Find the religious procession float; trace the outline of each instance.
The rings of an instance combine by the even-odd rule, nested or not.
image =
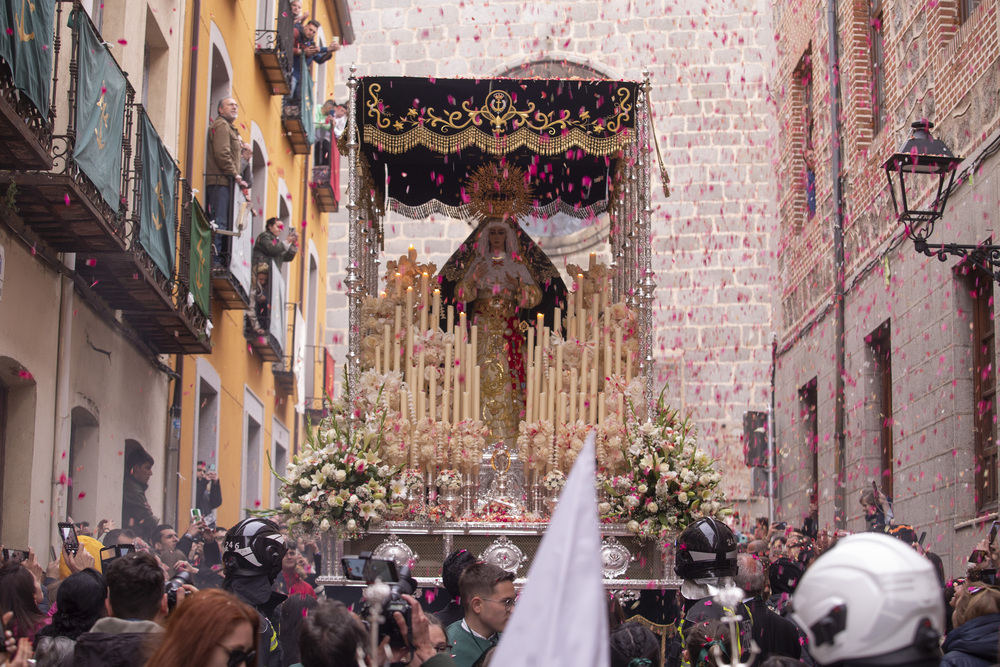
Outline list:
[[[616,591],[675,588],[670,539],[692,519],[725,511],[717,472],[684,417],[664,404],[653,384],[652,317],[655,286],[650,253],[650,180],[655,144],[646,81],[511,79],[457,80],[355,76],[352,69],[346,151],[349,160],[350,262],[346,279],[351,314],[346,390],[281,476],[281,509],[293,528],[319,535],[325,544],[323,583],[347,586],[340,556],[365,552],[407,565],[421,586],[437,586],[444,556],[461,547],[523,578],[539,544],[568,473],[589,431],[596,430],[599,504],[605,584]],[[596,259],[565,266],[567,280],[520,224],[529,218],[543,219],[559,211],[587,221],[606,214],[611,263]],[[387,209],[397,218],[421,220],[434,213],[469,221],[471,232],[441,268],[423,260],[415,249],[381,267]],[[406,221],[393,227],[405,239]]]

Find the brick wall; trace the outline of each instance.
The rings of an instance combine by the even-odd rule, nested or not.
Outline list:
[[[590,65],[611,76],[638,79],[643,66],[651,71],[653,112],[660,144],[671,180],[671,198],[664,198],[657,179],[653,184],[653,261],[657,283],[655,353],[661,373],[656,384],[669,385],[667,397],[693,414],[705,443],[728,462],[727,490],[735,497],[747,497],[750,472],[742,466],[740,436],[743,411],[765,409],[768,398],[772,306],[770,294],[775,285],[775,185],[773,157],[776,134],[774,92],[768,85],[768,73],[774,62],[774,37],[768,0],[709,0],[699,4],[625,0],[528,3],[503,0],[484,2],[423,2],[416,0],[354,0],[350,6],[358,41],[338,54],[338,81],[347,81],[349,63],[357,62],[359,74],[453,77],[490,76],[514,65],[550,56]],[[411,242],[440,266],[469,229],[464,223],[439,219],[417,224],[391,217],[387,219],[386,258],[397,257]],[[347,319],[342,281],[347,257],[345,212],[332,217],[328,322],[337,356],[344,359]]]

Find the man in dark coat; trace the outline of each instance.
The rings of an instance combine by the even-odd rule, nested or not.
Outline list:
[[[111,616],[99,619],[89,631],[78,637],[71,664],[75,667],[127,667],[144,664],[159,646],[164,631],[162,625],[168,612],[163,572],[153,555],[143,552],[136,552],[116,559],[110,563],[105,573],[108,586],[108,604]]]
[[[141,448],[137,448],[129,454],[126,463],[126,472],[123,484],[122,527],[131,530],[144,539],[149,540],[155,527],[159,524],[159,520],[153,513],[145,495],[151,475],[154,458]]]
[[[745,592],[744,606],[750,611],[752,626],[752,636],[761,651],[757,661],[762,662],[773,655],[789,657],[799,659],[801,655],[801,648],[798,632],[794,623],[782,617],[768,608],[766,601],[768,580],[762,562],[751,554],[740,554],[737,559],[739,568],[735,581],[736,586]]]

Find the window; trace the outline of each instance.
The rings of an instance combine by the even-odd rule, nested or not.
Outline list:
[[[99,463],[99,426],[97,418],[85,408],[77,407],[71,411],[71,425],[68,468],[67,518],[72,517],[73,521],[90,520],[97,516],[97,494]]]
[[[877,136],[886,125],[886,121],[885,45],[885,30],[883,0],[870,0],[870,29],[869,33],[871,61],[871,94],[873,135]],[[963,2],[976,0],[962,0]]]
[[[806,194],[807,220],[812,220],[816,212],[816,178],[814,132],[815,124],[813,98],[813,77],[811,57],[811,52],[806,52],[796,70],[795,75],[801,95],[801,119],[803,134],[803,159],[805,167],[805,174],[804,183]]]
[[[308,283],[308,296],[306,306],[306,327],[305,338],[306,342],[305,359],[305,396],[298,399],[306,401],[306,408],[313,408],[311,400],[323,394],[317,393],[316,382],[317,354],[317,343],[316,339],[319,277],[317,256],[310,247],[309,260]]]
[[[3,498],[4,474],[5,470],[6,450],[5,444],[8,425],[8,419],[7,415],[8,405],[8,389],[6,383],[0,377],[0,503]],[[0,531],[2,531],[2,512],[0,512]]]
[[[811,493],[814,497],[818,498],[819,482],[818,432],[817,391],[817,379],[813,378],[799,390],[800,408],[800,416],[802,420],[804,437],[805,453],[804,459],[809,462]]]
[[[879,454],[879,464],[877,471],[882,492],[889,498],[893,498],[893,430],[891,347],[890,327],[888,320],[866,337],[872,366],[871,385],[868,400],[875,421],[873,430]]]
[[[968,20],[969,20],[980,4],[980,0],[959,0],[960,18],[960,23],[963,24]]]
[[[196,466],[198,461],[202,461],[208,464],[217,464],[219,420],[219,395],[216,389],[202,378],[199,382],[198,405],[197,409],[198,417],[196,452]]]
[[[274,469],[278,474],[285,475],[288,459],[289,431],[281,422],[274,418],[272,424],[272,458]],[[275,478],[270,478],[270,507],[279,507],[279,502],[278,490],[280,486]]]
[[[242,463],[243,479],[240,507],[250,511],[259,510],[263,507],[262,496],[263,470],[262,462],[264,457],[262,446],[263,442],[263,403],[246,388],[244,403],[244,424],[243,459]]]
[[[976,269],[968,272],[970,292],[973,300],[973,379],[975,403],[975,450],[976,508],[978,512],[996,510],[998,502],[997,466],[998,458],[996,423],[996,398],[995,335],[993,299],[994,293],[992,276]]]
[[[152,123],[163,136],[167,130],[167,86],[161,83],[167,80],[169,65],[168,44],[160,29],[152,10],[147,7],[147,12],[143,58],[142,103]]]

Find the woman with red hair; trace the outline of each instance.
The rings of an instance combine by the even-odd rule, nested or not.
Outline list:
[[[259,630],[259,617],[256,611],[227,592],[215,589],[206,589],[179,600],[176,610],[170,615],[160,648],[153,656],[146,667],[257,667],[256,647]]]

